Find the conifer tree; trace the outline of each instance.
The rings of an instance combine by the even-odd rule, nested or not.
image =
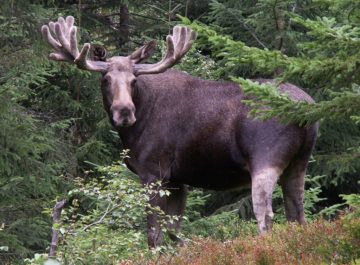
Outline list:
[[[212,56],[220,62],[219,74],[224,78],[232,79],[239,83],[248,94],[256,95],[256,100],[250,100],[246,103],[253,107],[252,115],[261,119],[276,117],[286,123],[294,122],[304,126],[321,120],[320,133],[314,157],[316,161],[311,167],[311,174],[326,175],[323,185],[330,191],[336,190],[337,194],[344,192],[360,192],[358,183],[360,166],[360,129],[359,125],[360,109],[359,69],[360,31],[358,4],[351,1],[292,1],[262,0],[251,6],[250,1],[239,1],[249,5],[242,5],[233,1],[212,1],[212,28],[195,22],[191,25],[199,34],[198,43],[201,48],[211,51]],[[275,87],[268,85],[260,85],[246,78],[256,78],[259,77],[276,78],[279,82],[290,82],[302,87],[315,98],[316,104],[291,101],[286,95],[278,93]],[[218,28],[226,28],[222,31],[217,32]],[[246,35],[239,33],[244,31]]]

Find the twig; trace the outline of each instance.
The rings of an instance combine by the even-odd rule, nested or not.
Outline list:
[[[279,41],[278,45],[277,50],[282,51],[283,47],[284,37],[283,39],[284,23],[283,16],[279,10],[277,6],[278,2],[276,0],[273,7],[273,13],[275,21],[276,28],[277,34],[278,32]]]
[[[52,237],[50,249],[49,253],[49,257],[51,257],[55,258],[58,244],[59,236],[59,230],[55,225],[60,223],[61,214],[62,210],[65,205],[67,201],[65,199],[56,203],[53,209],[53,220]]]
[[[186,0],[185,9],[185,17],[189,16],[188,15],[188,7],[190,0]]]
[[[131,11],[130,15],[139,17],[147,19],[156,21],[160,21],[159,19],[152,17],[151,17],[144,15],[132,12]]]
[[[99,220],[93,223],[89,224],[83,228],[83,231],[85,231],[92,226],[99,224],[101,224],[107,215],[112,212],[119,207],[121,206],[118,204],[117,204],[110,209],[111,204],[112,205],[111,201],[108,206],[107,207],[107,208],[104,213]]]
[[[259,45],[265,49],[267,49],[267,47],[258,37],[253,30],[246,22],[244,19],[238,17],[232,10],[233,9],[225,8],[225,12],[226,12],[233,16],[239,23],[243,25],[243,26],[250,34],[256,41]]]

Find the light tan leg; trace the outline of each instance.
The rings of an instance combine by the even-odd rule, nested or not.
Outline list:
[[[252,198],[253,208],[258,224],[259,232],[264,233],[272,228],[272,220],[273,216],[272,205],[272,195],[273,191],[281,173],[281,169],[274,167],[269,167],[264,169],[252,173]]]

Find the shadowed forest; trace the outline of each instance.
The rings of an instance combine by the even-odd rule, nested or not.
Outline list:
[[[0,265],[19,264],[172,264],[360,264],[360,1],[349,0],[132,0],[10,0],[0,4]],[[51,49],[41,35],[41,26],[70,15],[75,17],[80,49],[84,43],[91,43],[92,47],[105,46],[110,56],[127,56],[150,40],[157,40],[158,46],[149,63],[159,62],[166,50],[166,37],[175,25],[184,24],[198,33],[190,51],[174,68],[207,80],[226,80],[238,83],[249,97],[245,104],[252,108],[250,114],[254,119],[267,120],[276,117],[281,123],[308,126],[319,120],[320,127],[316,145],[306,174],[305,209],[307,225],[287,224],[281,188],[277,186],[273,195],[274,225],[272,232],[259,236],[252,206],[250,189],[217,192],[190,187],[181,230],[177,236],[186,244],[177,246],[167,235],[162,245],[152,249],[147,247],[146,226],[146,212],[158,213],[164,233],[170,232],[168,226],[183,217],[168,215],[148,203],[152,196],[169,196],[171,190],[162,189],[159,181],[146,186],[141,185],[138,177],[126,167],[124,161],[128,153],[104,110],[100,86],[101,74],[83,71],[73,65],[49,60]],[[317,103],[295,102],[277,91],[276,85],[287,81],[300,87],[314,99]],[[270,85],[253,82],[257,78],[275,78],[278,82]],[[58,218],[53,219],[53,207],[59,206]]]

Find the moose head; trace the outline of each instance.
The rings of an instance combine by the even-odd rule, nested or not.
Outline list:
[[[79,68],[85,70],[99,72],[102,74],[101,85],[104,103],[112,124],[117,128],[131,126],[136,122],[135,114],[136,110],[132,100],[132,96],[136,83],[137,76],[147,74],[154,74],[163,72],[177,63],[188,52],[196,38],[196,33],[187,27],[177,26],[173,27],[173,35],[168,35],[166,39],[167,45],[167,50],[164,56],[160,62],[153,64],[143,64],[153,53],[156,45],[156,41],[151,41],[138,49],[129,56],[114,56],[110,58],[106,58],[106,51],[102,46],[93,47],[86,42],[79,53],[77,35],[77,28],[74,24],[74,19],[71,15],[65,18],[60,17],[57,22],[51,22],[47,25],[44,25],[41,30],[44,38],[56,51],[50,54],[50,59],[58,61],[65,61],[75,64]],[[91,52],[91,59],[88,58]]]

